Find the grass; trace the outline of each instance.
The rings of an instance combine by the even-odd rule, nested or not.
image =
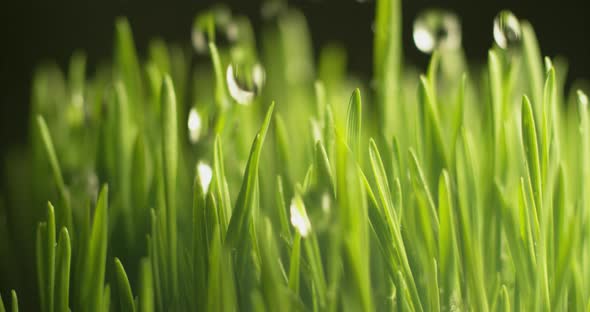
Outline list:
[[[522,20],[522,45],[505,50],[493,45],[483,66],[468,65],[462,50],[436,50],[424,75],[404,62],[401,53],[400,0],[377,0],[372,85],[346,74],[345,51],[335,45],[322,49],[315,70],[309,33],[302,14],[293,9],[283,11],[255,37],[247,18],[231,17],[240,32],[238,38],[224,45],[220,39],[224,25],[216,21],[220,7],[197,16],[195,27],[210,41],[204,55],[160,40],[152,41],[144,58],[139,59],[129,24],[123,17],[116,22],[114,60],[88,73],[84,53],[75,52],[65,73],[54,65],[42,65],[35,74],[31,98],[30,139],[27,147],[6,154],[6,184],[0,206],[0,310],[68,311],[307,310],[317,311],[362,310],[444,311],[581,310],[590,309],[590,167],[584,163],[590,156],[590,126],[587,96],[581,91],[564,94],[565,62],[542,57],[531,24]],[[266,69],[266,84],[247,106],[233,98],[223,73],[232,64],[256,64],[259,60]],[[195,144],[186,123],[192,108],[199,114],[190,127],[200,127]]]

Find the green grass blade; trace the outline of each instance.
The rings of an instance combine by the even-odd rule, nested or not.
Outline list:
[[[37,226],[36,241],[36,263],[38,282],[38,286],[41,308],[42,311],[48,311],[48,298],[47,289],[46,285],[48,284],[48,268],[46,262],[48,255],[47,244],[44,243],[47,241],[47,222],[42,222]]]
[[[437,210],[433,200],[432,194],[429,188],[424,174],[417,157],[412,148],[409,152],[410,160],[410,171],[414,181],[415,181],[415,189],[423,192],[426,198],[430,216],[432,220],[428,222],[436,235],[439,233],[439,222]]]
[[[18,299],[17,294],[15,290],[11,290],[11,311],[14,312],[18,312],[19,310]]]
[[[347,116],[347,126],[346,131],[347,143],[349,147],[353,152],[353,153],[359,160],[360,154],[361,122],[361,98],[360,91],[357,87],[353,93],[350,99]]]
[[[139,281],[140,289],[138,310],[142,312],[151,312],[155,311],[154,302],[154,285],[152,271],[152,266],[150,258],[143,258],[140,263],[140,283]]]
[[[270,123],[274,106],[274,102],[268,109],[264,122],[253,143],[245,172],[244,178],[242,184],[230,221],[228,228],[225,242],[230,246],[238,246],[242,241],[248,237],[247,232],[249,228],[249,223],[251,216],[252,205],[254,198],[254,189],[258,176],[258,171],[260,156],[265,137]]]
[[[69,309],[69,298],[70,276],[71,254],[71,246],[69,234],[67,228],[63,227],[60,232],[56,253],[55,271],[56,275],[55,280],[55,307],[54,311],[59,312],[67,312]]]
[[[542,102],[543,89],[543,66],[539,47],[535,33],[530,23],[526,21],[521,21],[523,48],[523,58],[532,101],[535,105],[534,113],[536,121],[539,121],[541,117],[540,107]]]
[[[91,232],[85,255],[85,261],[82,274],[81,295],[79,299],[80,308],[88,307],[90,311],[98,311],[100,306],[104,301],[104,283],[106,264],[106,258],[108,238],[108,188],[105,184],[101,191],[97,202],[93,220]]]
[[[178,159],[178,135],[177,112],[177,105],[175,91],[170,76],[166,75],[164,78],[161,91],[162,127],[162,152],[167,220],[167,233],[168,239],[167,243],[170,268],[171,285],[173,294],[177,294],[178,281],[177,242],[177,225],[176,202]]]
[[[0,312],[6,312],[6,311],[2,298],[1,293],[0,295]]]
[[[51,137],[46,123],[44,119],[41,115],[37,115],[37,124],[45,149],[54,179],[59,192],[63,211],[60,215],[59,224],[62,224],[69,228],[72,228],[72,213],[67,188],[64,182],[61,169],[59,164]]]
[[[522,138],[524,146],[529,175],[532,183],[532,187],[535,205],[538,213],[538,209],[542,206],[542,181],[539,151],[539,146],[537,136],[537,132],[531,103],[528,98],[524,95],[522,103]]]
[[[301,235],[297,233],[294,238],[293,245],[290,258],[290,264],[288,282],[289,289],[297,296],[299,295],[300,263],[300,255]]]
[[[393,224],[399,221],[396,211],[399,207],[394,207],[386,172],[379,152],[375,143],[372,139],[370,140],[369,151],[370,161],[377,187],[378,195],[382,209],[388,223]]]
[[[227,228],[231,213],[231,206],[229,190],[227,184],[225,171],[223,161],[223,155],[221,137],[216,136],[214,144],[213,178],[212,183],[217,197],[219,201],[218,205],[219,209],[219,222],[221,227],[220,229],[223,241],[225,238],[225,232]]]
[[[378,117],[380,124],[380,128],[386,138],[393,133],[397,112],[401,81],[402,61],[402,13],[400,0],[378,0],[376,4],[375,32],[374,41],[374,76],[377,83],[377,89]]]
[[[124,311],[134,312],[135,308],[133,296],[128,278],[123,266],[119,259],[115,257],[114,263],[115,261],[115,268],[117,284],[117,288],[119,292],[120,306],[121,310]]]
[[[55,287],[55,255],[56,233],[56,223],[55,218],[54,207],[48,202],[47,233],[46,249],[47,253],[46,265],[47,269],[46,293],[47,299],[47,311],[53,311]]]
[[[129,94],[131,106],[131,112],[135,118],[143,118],[143,113],[141,110],[141,100],[142,84],[138,59],[129,22],[124,18],[119,18],[116,20],[115,35],[115,61],[117,65],[116,68]]]

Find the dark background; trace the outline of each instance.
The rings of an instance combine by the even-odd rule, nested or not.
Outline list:
[[[158,36],[168,41],[189,42],[191,24],[196,12],[220,1],[204,0],[180,1],[156,1],[152,0],[136,1],[113,0],[97,1],[80,0],[76,1],[7,1],[0,5],[0,151],[26,141],[31,76],[36,65],[43,61],[52,60],[65,67],[72,52],[78,48],[87,52],[90,72],[98,61],[109,59],[112,49],[114,21],[117,16],[125,15],[129,18],[140,54],[144,51],[149,39]],[[469,58],[476,61],[484,61],[492,40],[492,22],[496,13],[505,8],[513,11],[517,16],[530,20],[534,25],[544,56],[564,55],[570,62],[569,83],[575,78],[590,77],[590,43],[588,39],[590,20],[583,1],[479,1],[469,0],[455,1],[409,0],[403,2],[404,52],[406,59],[424,68],[428,58],[417,51],[412,41],[411,30],[412,21],[421,10],[428,7],[442,7],[456,12],[462,21],[463,45]],[[326,42],[338,41],[347,48],[350,70],[365,77],[371,74],[372,39],[371,25],[374,13],[374,0],[363,3],[352,0],[297,0],[289,3],[301,9],[307,17],[312,34],[315,51]],[[248,15],[257,29],[261,21],[260,12],[261,0],[224,0],[236,13]]]

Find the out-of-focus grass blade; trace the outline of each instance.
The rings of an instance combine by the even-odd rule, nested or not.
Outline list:
[[[47,290],[46,286],[48,282],[48,268],[46,262],[48,255],[47,244],[45,243],[47,240],[47,222],[42,222],[37,226],[36,241],[36,261],[37,269],[38,285],[41,308],[42,312],[48,310],[48,297]]]
[[[453,200],[451,186],[451,181],[447,171],[443,170],[439,179],[438,192],[438,209],[440,228],[438,239],[438,247],[439,271],[442,278],[441,285],[443,290],[450,291],[453,280],[458,280],[458,277],[452,278],[451,274],[456,266],[456,262],[460,256],[458,252],[458,241],[455,220]]]
[[[0,312],[6,312],[6,311],[2,298],[1,293],[0,295]]]
[[[54,207],[48,202],[47,234],[47,240],[46,244],[47,257],[46,261],[47,272],[46,289],[47,307],[48,311],[53,311],[55,288],[54,290],[55,282],[55,255],[56,233],[56,224],[54,211]]]
[[[285,204],[285,196],[284,191],[283,180],[280,174],[277,178],[277,183],[276,200],[279,218],[281,226],[281,235],[289,241],[291,241],[292,237],[287,214],[287,208]]]
[[[440,298],[439,293],[440,291],[438,277],[438,267],[437,262],[435,258],[432,258],[432,268],[431,272],[432,276],[433,279],[431,283],[429,283],[429,290],[430,294],[429,295],[431,300],[430,309],[432,311],[440,311]]]
[[[227,97],[226,87],[223,74],[224,72],[222,65],[220,56],[216,44],[210,41],[209,45],[209,49],[211,53],[211,57],[214,71],[215,79],[215,103],[222,111],[226,109],[229,105],[229,101]],[[218,135],[221,128],[216,128]],[[223,126],[222,124],[219,126]]]
[[[540,122],[541,115],[540,106],[541,108],[543,89],[543,67],[539,47],[535,33],[530,23],[526,21],[522,21],[521,23],[523,46],[523,57],[526,70],[527,80],[529,84],[529,88],[532,99],[535,106],[534,115],[536,120]]]
[[[207,291],[207,311],[236,311],[238,307],[237,304],[237,295],[235,287],[234,272],[229,252],[225,250],[219,238],[218,229],[215,229],[211,246],[211,251],[209,257],[209,270],[208,275],[209,277]]]
[[[121,311],[127,311],[134,312],[135,308],[133,296],[128,278],[123,266],[119,259],[115,257],[114,263],[115,261],[115,268],[117,284],[117,288],[119,292],[120,305]]]
[[[177,245],[177,232],[176,225],[177,219],[176,208],[176,204],[178,157],[178,136],[177,113],[177,105],[175,91],[170,76],[166,75],[163,81],[161,92],[162,128],[162,154],[167,218],[168,224],[166,225],[168,238],[167,244],[171,276],[172,289],[173,294],[177,294],[178,280]]]
[[[401,49],[402,35],[401,0],[378,0],[376,6],[375,32],[374,41],[374,74],[377,85],[378,116],[380,120],[380,128],[386,138],[392,134],[396,112],[395,108],[399,105],[399,89],[401,77],[402,47]]]
[[[97,202],[93,220],[91,234],[86,248],[85,261],[82,274],[81,295],[79,305],[80,309],[88,309],[88,311],[99,311],[104,299],[104,283],[107,247],[108,239],[108,188],[105,184],[101,191]]]
[[[522,138],[524,146],[529,174],[531,180],[535,205],[538,215],[540,207],[542,207],[542,181],[537,133],[532,107],[528,97],[524,96],[522,102]]]
[[[384,214],[388,223],[392,224],[399,221],[396,211],[400,207],[394,207],[387,177],[381,157],[375,142],[371,139],[370,141],[369,152],[371,166],[376,183],[378,193],[381,206]]]
[[[154,302],[154,287],[152,271],[151,263],[150,258],[143,258],[140,263],[140,278],[139,283],[140,287],[139,302],[138,309],[142,312],[151,312],[155,311]]]
[[[124,18],[118,18],[116,22],[115,55],[116,68],[124,83],[130,98],[132,116],[141,120],[144,114],[140,111],[142,102],[140,102],[142,89],[141,90],[142,84],[139,63],[131,29],[128,21]]]
[[[448,168],[449,159],[445,141],[443,129],[441,125],[440,116],[438,109],[435,102],[436,100],[433,93],[432,83],[425,77],[421,75],[418,95],[418,99],[420,103],[420,107],[425,110],[423,112],[424,139],[424,155],[420,155],[433,167],[428,172],[433,175],[438,176],[440,168]],[[430,154],[431,148],[434,153]]]
[[[70,276],[71,252],[71,246],[69,234],[67,228],[63,227],[60,232],[59,239],[57,244],[55,268],[55,292],[56,296],[55,301],[55,307],[54,311],[58,312],[63,311],[69,311],[69,298]]]
[[[12,312],[18,312],[19,310],[18,299],[17,294],[15,290],[11,290],[11,308]]]
[[[271,120],[274,104],[273,102],[269,108],[261,128],[253,142],[242,185],[231,217],[227,232],[225,244],[236,247],[240,245],[241,241],[247,239],[247,232],[249,228],[249,223],[251,215],[252,204],[254,199],[254,189],[258,176],[258,171],[260,156],[265,137]]]
[[[219,202],[219,221],[221,228],[222,240],[224,239],[231,213],[231,207],[230,196],[226,178],[225,177],[225,171],[223,161],[223,155],[221,137],[216,135],[214,146],[213,177],[212,183]]]
[[[541,140],[540,144],[541,162],[541,172],[543,177],[547,177],[549,162],[550,145],[555,133],[554,132],[558,129],[554,123],[558,117],[557,112],[557,100],[556,96],[557,92],[556,87],[555,69],[551,66],[548,70],[544,88],[543,99],[543,122],[541,126]]]
[[[361,124],[361,98],[360,91],[357,87],[353,93],[350,99],[347,116],[347,126],[346,131],[347,143],[349,147],[353,152],[355,156],[359,160],[360,152]]]
[[[290,257],[290,264],[288,282],[289,289],[297,296],[299,295],[299,286],[300,264],[300,255],[301,235],[298,233],[296,233],[295,236]]]
[[[435,234],[438,234],[439,230],[439,222],[437,210],[432,197],[432,193],[431,193],[427,183],[422,169],[420,165],[417,157],[412,148],[409,153],[410,159],[410,171],[413,178],[415,182],[415,189],[423,192],[426,198],[430,216],[431,220],[429,222]]]
[[[315,146],[315,169],[318,180],[316,184],[324,186],[328,186],[333,195],[335,195],[335,189],[334,178],[330,166],[330,162],[326,151],[323,144],[319,140]]]
[[[62,173],[60,167],[49,131],[49,130],[43,116],[37,115],[37,124],[45,149],[54,178],[57,187],[60,195],[62,209],[60,209],[63,213],[60,213],[59,224],[64,225],[69,228],[72,228],[72,215],[68,191],[63,179]]]

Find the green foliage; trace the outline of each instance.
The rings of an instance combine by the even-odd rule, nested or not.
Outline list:
[[[386,310],[421,311],[535,311],[586,310],[590,305],[590,165],[590,120],[587,96],[580,90],[570,99],[563,95],[564,69],[557,60],[543,59],[531,24],[522,20],[522,47],[512,50],[490,49],[487,65],[467,67],[462,51],[435,50],[425,75],[404,62],[401,53],[401,5],[399,0],[376,0],[373,85],[346,74],[346,51],[334,45],[323,49],[314,72],[310,36],[302,13],[287,7],[255,37],[248,20],[218,6],[198,16],[196,25],[205,29],[205,56],[157,39],[150,43],[146,59],[139,59],[129,24],[123,17],[116,22],[114,62],[87,74],[85,54],[74,53],[66,75],[55,66],[43,66],[34,74],[30,149],[7,158],[6,192],[0,202],[0,289],[18,288],[23,311],[226,311],[247,310],[294,311]],[[267,83],[246,106],[233,98],[224,77],[229,63],[259,61],[267,71]],[[0,296],[0,312],[19,309],[15,290],[9,299]],[[228,24],[237,27],[239,36],[225,45],[221,39]],[[188,120],[191,108],[198,112],[198,120]],[[190,139],[195,126],[201,132],[196,140]]]

